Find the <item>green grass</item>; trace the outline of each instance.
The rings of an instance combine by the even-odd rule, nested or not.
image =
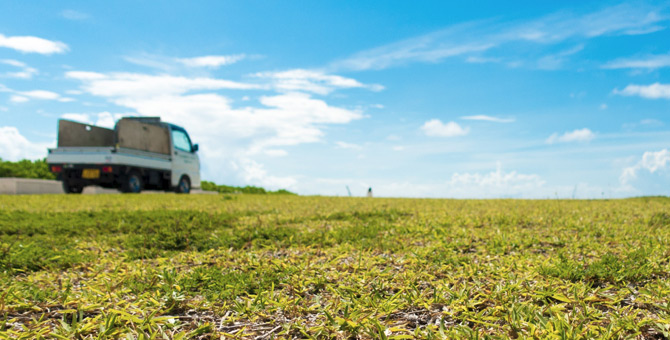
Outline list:
[[[132,339],[307,338],[363,339],[460,338],[626,338],[661,339],[670,337],[670,199],[660,197],[605,201],[435,200],[304,197],[289,195],[149,195],[49,196],[0,196],[0,338]]]

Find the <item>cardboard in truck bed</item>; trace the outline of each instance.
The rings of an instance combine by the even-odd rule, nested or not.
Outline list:
[[[114,146],[114,131],[110,129],[95,126],[66,120],[59,120],[58,127],[58,147],[99,147]]]
[[[117,143],[119,147],[164,154],[170,154],[170,141],[168,129],[162,125],[144,123],[138,120],[130,119],[122,119],[116,124],[117,138]]]

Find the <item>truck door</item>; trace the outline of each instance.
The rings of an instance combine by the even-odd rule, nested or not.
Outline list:
[[[200,172],[199,158],[194,150],[189,137],[185,130],[172,126],[171,131],[172,143],[173,147],[172,154],[172,170],[171,183],[173,187],[177,186],[182,176],[185,175],[189,177],[192,189],[200,187]]]

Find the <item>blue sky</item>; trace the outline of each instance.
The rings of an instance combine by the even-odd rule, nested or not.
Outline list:
[[[347,185],[354,195],[364,195],[369,186],[377,196],[440,197],[603,198],[670,194],[670,5],[666,2],[485,2],[473,3],[385,1],[256,1],[144,2],[0,1],[0,157],[9,160],[42,158],[55,143],[57,120],[64,117],[109,127],[123,115],[155,115],[185,127],[199,144],[204,179],[227,184],[286,188],[302,194],[347,195]]]

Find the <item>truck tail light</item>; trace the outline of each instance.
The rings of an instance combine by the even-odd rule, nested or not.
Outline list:
[[[57,165],[53,165],[52,167],[51,165],[51,171],[55,173],[58,173],[62,172],[62,166]]]
[[[113,170],[112,166],[103,166],[102,168],[102,172],[105,173],[112,173],[113,171]]]

